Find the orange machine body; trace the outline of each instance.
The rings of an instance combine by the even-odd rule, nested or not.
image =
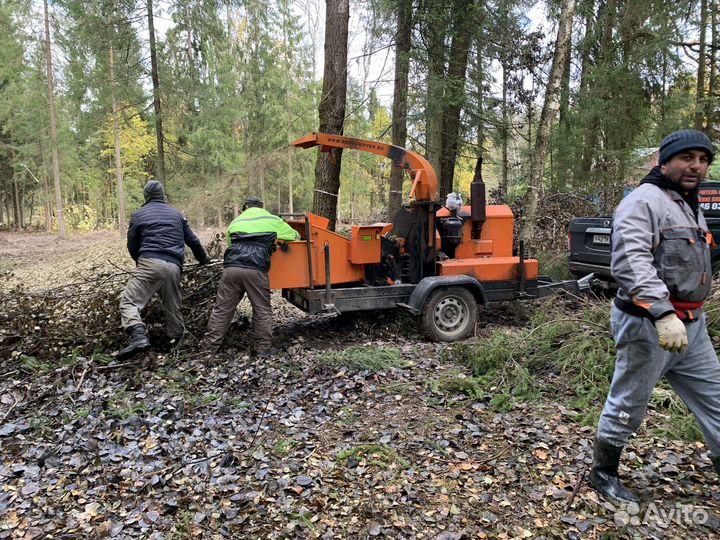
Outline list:
[[[301,241],[287,243],[286,249],[279,249],[273,254],[270,275],[270,285],[272,289],[315,288],[329,285],[362,284],[366,278],[366,266],[381,263],[383,242],[394,242],[401,254],[406,252],[408,238],[403,238],[388,224],[353,227],[351,237],[347,238],[328,229],[329,220],[310,213],[300,219],[295,216],[287,221],[301,236]],[[471,206],[465,206],[457,213],[464,218],[462,239],[455,247],[453,257],[438,257],[434,267],[434,276],[470,275],[482,282],[515,281],[519,279],[520,258],[513,255],[514,219],[511,209],[505,205],[487,205],[480,238],[472,239]],[[413,181],[410,204],[423,208],[437,208],[438,190],[437,178],[431,165],[425,158],[411,151],[384,143],[314,132],[290,143],[301,148],[319,146],[321,151],[330,151],[336,148],[354,149],[388,157],[395,166],[408,171]],[[438,252],[442,250],[442,239],[435,229],[436,219],[451,217],[450,211],[443,207],[428,214],[425,246],[435,246]],[[531,280],[538,278],[538,262],[533,259],[525,259],[523,267],[523,278]]]
[[[288,243],[286,252],[279,249],[273,254],[270,275],[270,287],[274,289],[324,287],[327,282],[324,245],[328,243],[330,256],[330,284],[335,285],[364,282],[365,276],[365,264],[379,263],[381,256],[381,236],[392,233],[392,227],[385,224],[352,227],[351,239],[328,230],[328,219],[308,213],[310,236],[311,264],[308,264],[308,252],[304,219],[288,220],[289,224],[301,234],[302,240]],[[481,239],[471,240],[471,226],[469,220],[463,226],[463,242],[456,248],[455,257],[437,262],[437,275],[470,275],[482,282],[510,281],[518,278],[519,257],[512,255],[512,244],[514,221],[511,209],[505,205],[489,205]],[[534,259],[525,259],[525,272],[527,280],[538,279],[538,262]],[[444,217],[450,214],[443,208],[437,212],[438,217]],[[436,240],[442,251],[439,234]]]
[[[483,226],[481,238],[473,240],[471,236],[471,223],[469,219],[463,224],[463,240],[456,248],[454,258],[438,262],[437,275],[470,275],[483,282],[517,280],[518,274],[519,257],[513,255],[514,216],[510,207],[506,205],[486,205],[486,220]],[[524,259],[526,279],[537,279],[539,272],[538,260],[533,259]],[[437,218],[450,217],[450,213],[444,206],[436,214]],[[469,216],[471,211],[470,206],[462,206],[461,215]],[[439,250],[442,251],[441,238],[437,235]]]
[[[353,227],[351,240],[328,229],[329,220],[309,213],[307,217],[310,233],[310,253],[309,255],[305,219],[294,219],[287,222],[301,234],[301,240],[287,243],[287,250],[278,249],[272,256],[269,275],[271,289],[301,288],[322,287],[327,283],[327,271],[325,259],[325,245],[328,244],[330,257],[329,271],[331,284],[340,284],[362,282],[365,276],[364,264],[380,263],[381,253],[381,233],[385,224]]]

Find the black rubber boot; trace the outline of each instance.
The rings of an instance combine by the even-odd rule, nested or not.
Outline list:
[[[711,456],[711,459],[715,469],[718,474],[720,475],[720,456]]]
[[[126,332],[130,335],[130,342],[127,347],[126,347],[119,352],[116,358],[118,360],[126,360],[134,356],[139,353],[144,352],[150,349],[150,342],[146,333],[144,325],[140,324],[127,328]]]
[[[593,450],[593,463],[589,478],[589,483],[593,487],[601,494],[614,502],[624,504],[639,502],[638,498],[622,484],[619,478],[618,471],[619,464],[622,447],[617,447],[609,444],[596,438]]]

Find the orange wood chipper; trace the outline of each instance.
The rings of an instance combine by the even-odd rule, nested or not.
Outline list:
[[[310,314],[405,307],[419,317],[422,330],[430,339],[449,342],[464,338],[474,329],[479,304],[543,296],[553,288],[577,289],[578,281],[553,283],[539,275],[537,260],[513,254],[514,215],[507,205],[486,205],[485,190],[479,161],[471,187],[470,205],[449,209],[439,203],[437,177],[430,163],[417,153],[385,143],[315,132],[290,143],[299,148],[320,147],[320,152],[347,149],[368,152],[389,158],[394,166],[407,170],[413,182],[409,202],[397,211],[392,222],[353,227],[350,239],[328,229],[329,219],[312,214],[280,214],[301,235],[301,240],[284,244],[272,256],[270,283],[271,289],[280,289],[285,299]]]

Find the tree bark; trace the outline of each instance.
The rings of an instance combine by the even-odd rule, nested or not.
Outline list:
[[[583,66],[586,93],[592,98],[595,91],[591,86],[588,75],[592,67],[601,69],[607,66],[614,48],[613,39],[613,34],[616,24],[617,0],[607,0],[599,4],[596,20],[593,26],[593,31],[588,30],[592,36],[589,45],[589,50],[597,49],[597,59],[595,65],[591,65],[590,54],[588,50],[587,69]],[[575,181],[585,182],[589,181],[594,165],[598,144],[600,128],[600,120],[596,112],[592,112],[583,133],[583,146],[582,155],[578,162],[578,170],[574,177]]]
[[[706,106],[705,87],[706,80],[705,79],[707,59],[706,58],[706,30],[708,18],[707,0],[700,0],[700,7],[699,40],[698,67],[696,93],[696,109],[694,123],[695,130],[704,131],[704,114]]]
[[[441,160],[441,168],[440,191],[442,198],[454,190],[454,171],[458,152],[460,133],[460,115],[465,102],[465,84],[471,38],[471,28],[474,22],[472,17],[473,5],[473,0],[458,0],[455,4],[453,9],[455,18],[453,29],[453,37],[449,53],[448,70],[443,115],[443,129]]]
[[[63,239],[67,238],[63,212],[61,184],[57,135],[57,124],[53,82],[52,59],[52,55],[49,26],[48,0],[44,0],[44,16],[47,69],[48,93],[50,120],[51,140],[53,164],[53,171],[58,232],[59,236]]]
[[[428,61],[426,117],[426,150],[427,158],[439,179],[439,194],[442,200],[445,196],[441,179],[444,125],[444,89],[446,73],[446,67],[445,40],[447,31],[441,5],[430,2],[424,31],[426,36]]]
[[[718,106],[716,105],[720,96],[718,85],[718,52],[717,31],[718,19],[717,21],[718,0],[710,0],[710,24],[711,28],[710,51],[710,57],[709,59],[710,67],[708,93],[708,99],[706,132],[709,136],[713,134],[717,126],[718,114]]]
[[[43,206],[44,210],[45,232],[50,232],[52,227],[52,218],[51,220],[52,208],[51,199],[47,176],[46,164],[43,144],[42,141],[42,136],[38,136],[38,152],[41,159],[41,172],[43,191],[43,196],[44,202]]]
[[[560,87],[566,63],[565,56],[570,54],[572,31],[572,24],[575,8],[575,0],[565,0],[559,22],[558,31],[549,79],[546,87],[544,101],[536,136],[536,140],[532,155],[530,181],[528,196],[528,201],[524,217],[523,237],[528,242],[533,240],[538,200],[542,193],[543,174],[550,141],[552,124],[558,112]]]
[[[118,220],[119,232],[121,236],[125,235],[127,228],[122,166],[121,157],[119,114],[117,100],[117,85],[114,62],[114,48],[111,43],[109,50],[109,65],[111,84],[111,93],[113,124],[114,142],[114,158],[118,205]]]
[[[347,83],[347,58],[349,11],[349,0],[326,0],[326,20],[324,54],[324,74],[321,100],[319,106],[319,132],[342,135],[345,115]],[[315,173],[315,189],[313,199],[314,212],[329,219],[329,229],[335,231],[342,153],[340,148],[329,152],[318,152]]]
[[[14,208],[15,212],[15,231],[22,231],[23,223],[21,207],[21,199],[16,174],[13,173],[14,202],[15,202]]]
[[[293,162],[293,150],[290,146],[288,149],[288,170],[287,174],[288,182],[288,212],[292,214],[294,211],[293,181],[293,175],[294,171]]]
[[[500,129],[501,145],[501,177],[499,186],[499,191],[502,196],[507,196],[509,183],[508,172],[509,166],[508,153],[509,127],[509,117],[508,90],[509,78],[508,74],[509,70],[509,62],[506,58],[501,60],[502,74],[502,124]]]
[[[405,148],[407,136],[407,104],[412,24],[412,0],[397,0],[397,31],[396,35],[394,91],[392,107],[392,144]],[[402,204],[402,190],[405,171],[393,166],[391,173],[388,206],[388,214],[389,218]]]
[[[485,74],[483,64],[483,47],[481,39],[476,37],[475,68],[473,78],[477,94],[477,112],[476,127],[477,131],[476,144],[476,158],[484,158],[484,147],[486,135],[484,127],[484,88]]]
[[[154,27],[153,0],[147,0],[148,23],[151,66],[151,74],[153,89],[153,103],[155,118],[155,125],[157,153],[156,179],[162,183],[167,193],[167,187],[165,175],[164,156],[164,139],[161,104],[159,76]]]
[[[259,182],[260,192],[260,198],[267,204],[266,196],[265,181],[265,171],[261,163],[258,169]]]

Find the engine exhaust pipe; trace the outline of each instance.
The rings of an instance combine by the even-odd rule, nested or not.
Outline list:
[[[482,176],[482,168],[483,158],[479,157],[476,164],[474,175],[471,185],[471,239],[476,240],[480,240],[483,226],[486,220],[486,188]]]

